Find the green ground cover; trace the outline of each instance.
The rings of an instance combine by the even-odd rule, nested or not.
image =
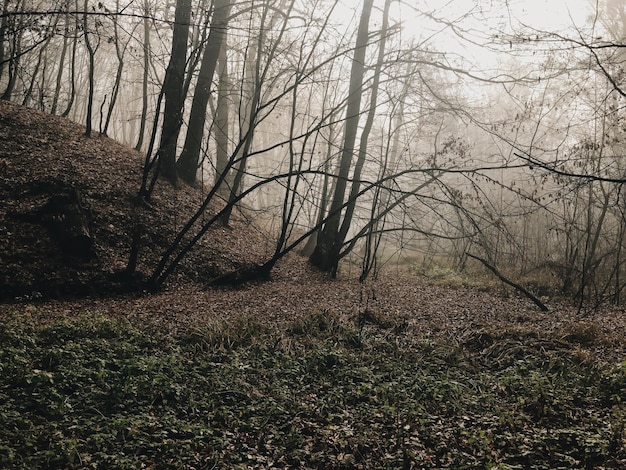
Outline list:
[[[250,319],[210,323],[178,336],[89,313],[80,318],[35,324],[19,312],[0,326],[0,468],[109,468],[497,468],[501,469],[623,468],[626,457],[624,426],[626,422],[626,363],[606,363],[577,344],[546,338],[535,332],[477,332],[461,340],[418,341],[406,324],[352,321],[332,312],[323,312],[295,321],[279,332]]]

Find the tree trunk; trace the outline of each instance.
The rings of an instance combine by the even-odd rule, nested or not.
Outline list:
[[[263,10],[260,24],[261,26],[257,41],[250,44],[249,55],[245,65],[247,78],[246,83],[250,86],[249,90],[242,92],[241,116],[240,125],[240,134],[243,145],[240,145],[240,150],[230,159],[227,170],[235,165],[234,174],[227,207],[222,218],[222,224],[228,225],[234,206],[233,202],[237,199],[242,190],[244,175],[246,171],[247,161],[255,136],[255,129],[259,105],[261,101],[261,86],[265,84],[270,62],[275,55],[277,47],[281,43],[281,39],[285,33],[294,4],[294,0],[286,7],[286,0],[281,0],[280,5],[272,7],[267,0],[263,3]],[[266,31],[273,31],[280,14],[283,18],[283,23],[279,33],[273,44],[266,42]],[[267,55],[268,61],[262,69],[262,52],[264,48],[268,49]],[[273,15],[268,18],[268,12],[273,9]],[[266,88],[265,93],[269,93],[272,85]]]
[[[354,152],[360,112],[365,60],[365,54],[369,37],[369,20],[374,0],[365,0],[364,3],[357,35],[355,51],[352,64],[344,132],[344,138],[337,181],[329,212],[332,216],[328,219],[319,235],[316,247],[310,258],[311,263],[323,271],[335,274],[341,246],[338,239],[341,217],[340,209],[344,204],[346,188]]]
[[[67,54],[68,42],[70,27],[69,29],[70,17],[66,12],[64,16],[65,24],[63,38],[63,44],[61,49],[57,73],[56,76],[55,88],[50,113],[52,114],[56,114],[61,91],[65,60]]]
[[[254,138],[254,125],[256,118],[257,107],[260,101],[260,91],[261,81],[259,77],[260,73],[261,57],[260,51],[265,41],[265,28],[261,28],[256,40],[251,40],[248,47],[248,51],[244,68],[244,84],[240,99],[239,111],[239,132],[240,140],[239,151],[230,157],[225,171],[233,170],[232,183],[228,189],[228,202],[227,209],[222,218],[222,224],[228,225],[234,206],[230,203],[236,199],[242,184],[246,163]],[[260,24],[265,24],[267,16],[267,9],[265,4]]]
[[[20,26],[14,25],[13,29],[14,31],[12,43],[10,50],[11,50],[11,55],[9,59],[5,59],[8,63],[8,72],[9,76],[7,85],[2,95],[1,99],[10,101],[16,84],[17,83],[18,71],[20,67],[20,61],[22,53],[21,48],[21,44],[25,28]],[[16,5],[16,11],[24,12],[24,5],[23,1],[18,1]],[[10,20],[11,21],[18,21],[17,17]]]
[[[230,100],[229,96],[231,87],[228,69],[228,63],[226,43],[224,40],[220,49],[218,61],[218,70],[219,78],[218,93],[215,116],[215,129],[216,159],[216,168],[215,181],[217,182],[222,174],[227,170],[229,155],[229,130]],[[228,189],[232,183],[226,178],[224,178],[224,187]]]
[[[145,16],[143,20],[144,35],[143,54],[143,63],[142,94],[142,108],[140,120],[140,125],[138,139],[134,149],[140,152],[143,145],[143,143],[146,126],[148,107],[148,84],[151,48],[150,45],[150,25],[148,17],[149,15],[149,5],[147,0],[144,2],[144,14]]]
[[[322,186],[320,192],[317,215],[315,225],[319,227],[323,227],[323,222],[326,215],[326,207],[327,209],[329,195],[334,191],[330,184],[331,164],[333,149],[334,135],[335,125],[329,125],[329,134],[327,142],[325,159],[324,162],[324,172]],[[320,231],[321,230],[315,230],[307,240],[305,246],[299,251],[302,256],[310,257],[313,253],[315,249]]]
[[[161,175],[175,185],[177,182],[176,159],[177,142],[182,122],[182,117],[184,98],[183,88],[187,53],[187,44],[190,26],[191,8],[191,0],[177,0],[173,36],[171,57],[167,68],[163,86],[165,98],[165,105],[160,143],[157,153]]]
[[[89,38],[88,21],[88,0],[84,0],[84,36],[85,42],[88,52],[89,60],[88,83],[89,83],[88,90],[88,96],[86,120],[85,126],[86,128],[85,135],[90,138],[92,130],[92,117],[94,93],[94,79],[95,57],[95,50]]]
[[[369,111],[360,138],[360,142],[358,156],[354,171],[352,184],[343,220],[335,242],[340,251],[350,228],[356,205],[356,197],[359,192],[361,185],[361,175],[366,160],[368,143],[376,112],[378,101],[378,91],[382,66],[385,59],[387,34],[388,34],[389,12],[391,0],[386,0],[384,7],[378,56],[372,84]],[[331,270],[335,273],[338,267],[339,257],[333,261],[334,265]]]
[[[65,109],[61,115],[63,117],[68,117],[72,108],[75,100],[76,78],[75,74],[76,68],[76,56],[78,40],[79,22],[80,22],[78,14],[77,16],[76,14],[74,37],[72,48],[72,53],[70,69],[70,88],[68,96],[68,101]],[[75,0],[75,10],[78,11],[78,1],[80,0]]]
[[[40,88],[43,89],[45,86],[45,70],[47,49],[53,37],[59,21],[59,16],[55,15],[52,22],[45,31],[45,38],[41,44],[39,50],[37,62],[34,68],[28,89],[23,98],[22,105],[27,106],[33,98],[33,94],[39,73],[40,69],[43,64],[43,70],[41,76]]]
[[[103,135],[108,135],[108,130],[112,116],[117,100],[121,83],[124,65],[124,52],[126,48],[121,48],[118,31],[118,21],[117,16],[114,15],[112,19],[114,30],[114,38],[116,54],[118,62],[115,81],[112,92],[111,98],[102,132]],[[120,11],[119,0],[116,0],[116,11]]]
[[[376,272],[378,253],[382,240],[386,219],[383,213],[389,206],[391,198],[391,194],[389,190],[385,188],[377,188],[375,194],[371,212],[371,218],[370,222],[373,222],[365,237],[365,243],[362,270],[360,277],[361,283],[369,276],[372,271]],[[400,152],[400,130],[403,124],[404,118],[405,101],[409,91],[409,85],[407,80],[397,98],[397,110],[395,110],[395,105],[390,116],[390,120],[392,124],[390,127],[391,145],[387,147],[383,164],[379,175],[384,178],[390,175],[392,171],[395,171],[397,158]],[[407,65],[406,77],[411,76],[411,66]]]
[[[24,94],[22,101],[22,106],[29,106],[38,76],[39,76],[39,71],[43,62],[44,55],[47,44],[48,45],[51,35],[43,44],[39,51],[37,61],[33,70],[30,82],[28,88]]]
[[[182,180],[191,185],[195,183],[204,131],[207,109],[213,77],[216,67],[222,42],[225,37],[230,6],[230,0],[215,0],[213,17],[211,21],[211,27],[204,52],[193,99],[185,142],[181,155],[177,163],[177,169],[178,175]]]
[[[3,16],[0,21],[0,80],[2,80],[3,75],[4,71],[5,57],[4,55],[6,34],[8,22],[8,16]],[[7,14],[8,12],[9,0],[4,0],[2,8],[2,13]]]

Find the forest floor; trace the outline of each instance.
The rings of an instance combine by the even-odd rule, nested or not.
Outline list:
[[[626,311],[620,306],[580,312],[566,300],[546,299],[550,312],[541,312],[528,300],[505,288],[430,279],[390,269],[363,285],[348,273],[335,280],[318,273],[296,254],[278,264],[270,281],[234,287],[207,287],[207,282],[229,270],[262,260],[272,249],[271,241],[240,214],[229,227],[216,226],[158,294],[123,292],[116,274],[124,268],[137,219],[146,227],[138,268],[146,276],[175,232],[202,197],[202,190],[159,185],[150,206],[132,204],[140,181],[141,155],[103,137],[84,138],[78,125],[0,101],[0,197],[0,355],[0,468],[207,468],[489,468],[512,469],[626,468]],[[90,212],[96,257],[88,263],[69,263],[34,216],[56,191],[79,190]]]

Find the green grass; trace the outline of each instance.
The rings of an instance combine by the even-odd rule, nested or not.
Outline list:
[[[253,319],[205,324],[189,335],[174,337],[95,315],[39,326],[16,320],[0,325],[0,468],[303,468],[569,468],[620,467],[626,458],[624,427],[626,420],[626,364],[605,364],[595,360],[582,360],[577,347],[537,340],[531,335],[523,342],[491,337],[486,341],[424,343],[413,340],[410,329],[353,321],[331,311],[293,322],[285,331],[274,331]]]

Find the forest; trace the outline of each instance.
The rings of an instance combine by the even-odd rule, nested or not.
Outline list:
[[[212,223],[227,224],[233,207],[252,213],[275,240],[275,251],[259,271],[270,272],[276,260],[297,247],[320,269],[335,275],[343,259],[359,265],[363,280],[387,263],[408,262],[422,269],[465,270],[469,253],[542,291],[559,292],[584,304],[619,303],[624,286],[621,141],[624,5],[619,1],[529,6],[524,2],[453,2],[430,8],[400,1],[365,2],[356,9],[339,1],[164,2],[34,2],[5,0],[0,29],[0,83],[3,98],[84,124],[88,135],[106,135],[147,155],[139,195],[148,201],[157,178],[179,185],[202,185],[208,189],[205,200],[198,204],[198,217],[214,200],[227,203],[222,215],[201,225],[190,219],[150,277],[157,289]]]
[[[626,1],[412,0],[0,0],[0,403],[0,468],[624,468],[626,464],[626,317],[622,292],[626,289],[625,100]]]

